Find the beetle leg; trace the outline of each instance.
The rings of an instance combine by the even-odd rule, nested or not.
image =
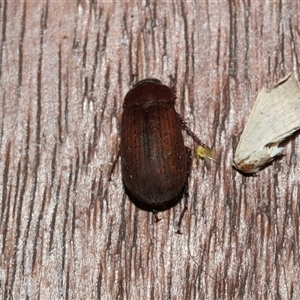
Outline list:
[[[185,199],[184,202],[184,207],[180,215],[179,220],[177,226],[178,226],[176,232],[178,234],[182,234],[181,230],[180,229],[181,225],[184,215],[188,208],[188,200],[189,196],[188,187],[188,181],[191,170],[191,149],[187,148],[189,147],[184,147],[186,148],[187,164],[187,174],[185,183],[183,189],[183,195]]]
[[[188,199],[189,195],[188,191],[188,187],[187,182],[184,187],[184,199],[185,197],[184,203],[184,207],[180,215],[179,220],[177,225],[178,227],[176,231],[177,234],[182,234],[182,232],[180,228],[181,228],[181,225],[184,215],[188,208]]]
[[[162,219],[158,217],[158,212],[155,210],[154,210],[152,211],[155,218],[155,221],[156,223],[160,221]]]
[[[120,156],[120,148],[118,152],[118,153],[113,163],[110,173],[109,177],[109,181],[111,181],[111,177],[114,170],[117,162]]]
[[[169,75],[170,81],[170,86],[172,87],[170,87],[173,93],[174,99],[175,101],[176,97],[177,89],[176,90],[175,78],[171,75]]]
[[[177,117],[181,126],[183,130],[185,130],[190,137],[192,137],[193,140],[198,144],[204,148],[210,149],[210,147],[206,146],[195,134],[188,126],[186,122],[181,118],[180,114],[176,113],[177,115]]]

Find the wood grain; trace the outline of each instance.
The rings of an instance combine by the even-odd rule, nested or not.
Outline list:
[[[296,66],[300,53],[300,1],[44,1],[4,1],[0,1],[0,143],[0,299],[296,299],[300,299],[299,232],[300,161],[299,156],[300,143],[297,135],[285,144],[285,155],[254,177],[244,177],[231,167],[232,155],[259,90],[264,86],[271,86]],[[174,227],[183,207],[183,201],[176,207],[159,214],[162,220],[156,224],[152,214],[136,208],[124,193],[119,163],[109,183],[109,174],[119,146],[119,126],[124,96],[132,86],[134,73],[139,79],[155,77],[168,84],[170,74],[176,79],[177,99],[176,109],[205,143],[215,148],[220,163],[207,170],[202,161],[193,160],[189,186],[189,208],[184,217],[180,235],[176,234]],[[197,145],[185,135],[186,145],[194,150]]]

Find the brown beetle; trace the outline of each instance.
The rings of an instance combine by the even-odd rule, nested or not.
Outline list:
[[[185,147],[181,130],[185,129],[190,136],[199,144],[203,147],[207,148],[191,131],[177,113],[174,108],[175,102],[175,91],[163,84],[158,79],[150,78],[138,82],[127,94],[124,100],[121,131],[121,143],[120,150],[122,165],[122,171],[123,181],[128,194],[131,199],[138,207],[155,212],[167,209],[175,205],[180,199],[184,191],[187,193],[187,182],[189,174],[190,157],[190,153],[189,149]]]

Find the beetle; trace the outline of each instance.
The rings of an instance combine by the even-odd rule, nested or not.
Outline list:
[[[158,222],[157,211],[162,211],[168,209],[177,204],[184,194],[188,198],[187,187],[190,168],[191,155],[189,149],[185,147],[182,132],[182,128],[201,146],[208,149],[189,128],[176,111],[175,107],[176,92],[174,86],[172,89],[155,78],[148,78],[138,82],[126,95],[124,100],[121,127],[121,139],[120,150],[123,182],[127,193],[129,197],[138,207],[149,211],[153,211]],[[187,199],[185,208],[180,217],[180,222],[187,207]]]

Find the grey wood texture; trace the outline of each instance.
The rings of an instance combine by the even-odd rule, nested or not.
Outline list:
[[[297,134],[285,144],[285,156],[263,170],[255,177],[245,177],[231,167],[232,156],[260,89],[273,84],[294,68],[300,55],[300,1],[24,1],[23,1],[1,0],[0,5],[0,272],[0,299],[300,299],[299,248],[300,140]],[[139,79],[154,77],[169,85],[169,74],[175,78],[177,91],[176,109],[200,138],[215,149],[220,164],[207,169],[202,161],[193,160],[189,184],[189,207],[182,221],[182,235],[175,234],[175,225],[183,208],[183,202],[171,209],[158,214],[163,219],[156,224],[153,214],[134,207],[124,192],[119,161],[110,183],[109,176],[112,164],[117,154],[120,140],[118,134],[124,96],[132,86],[134,73]],[[186,145],[193,150],[197,145],[184,133]]]

